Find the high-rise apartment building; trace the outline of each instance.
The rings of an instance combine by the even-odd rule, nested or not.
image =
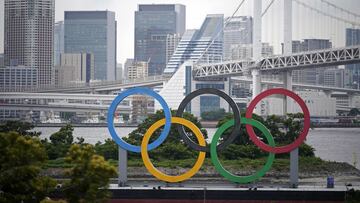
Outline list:
[[[60,21],[55,23],[54,32],[54,65],[59,65],[60,63],[60,54],[63,53],[64,53],[64,22],[62,21]]]
[[[167,35],[176,34],[182,35],[185,30],[185,23],[186,9],[184,5],[178,4],[145,4],[138,6],[138,9],[135,13],[135,42],[134,59],[137,61],[149,61],[149,75],[161,75],[166,65],[166,49]]]
[[[22,66],[30,68],[36,68],[38,71],[38,85],[48,85],[52,83],[53,77],[53,51],[54,29],[55,0],[38,0],[34,1],[24,0],[5,0],[4,13],[4,42],[5,65],[10,67],[18,66]]]
[[[347,87],[351,87],[356,89],[360,89],[360,64],[350,64],[352,65],[347,65],[345,66],[348,71],[349,71],[350,75],[351,75],[350,80],[346,85]],[[346,31],[346,46],[349,46],[360,45],[360,29],[347,28]]]
[[[131,100],[132,111],[131,114],[131,122],[136,123],[140,123],[147,117],[149,112],[148,107],[153,106],[154,106],[154,100],[145,95],[133,95],[128,98]],[[127,59],[125,63],[125,67],[124,72],[126,76],[126,79],[130,80],[134,80],[143,78],[148,76],[148,62],[138,61],[133,60],[135,59]]]
[[[223,15],[217,14],[209,14],[205,19],[200,29],[186,30],[179,43],[173,55],[167,64],[164,73],[167,74],[173,74],[184,62],[189,60],[192,61],[205,62],[209,63],[221,61],[223,56],[223,27],[224,19]]]
[[[94,56],[95,65],[94,78],[97,80],[115,80],[116,58],[116,28],[115,13],[110,11],[65,11],[65,19],[64,23],[65,33],[65,53],[92,53]]]
[[[127,74],[128,78],[126,79],[134,79],[143,78],[148,76],[148,64],[147,62],[137,61],[133,61],[132,64],[127,64]]]
[[[134,60],[135,59],[128,59],[130,58],[126,59],[125,63],[124,64],[124,70],[123,75],[124,79],[129,79],[128,72],[129,67],[132,66],[133,66]]]
[[[235,46],[243,45],[252,44],[252,28],[253,24],[252,17],[250,16],[236,16],[232,18],[226,18],[225,23],[226,21],[226,24],[224,28],[224,60],[233,60],[232,55],[232,48]]]

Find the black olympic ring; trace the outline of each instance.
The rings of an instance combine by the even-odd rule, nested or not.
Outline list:
[[[184,111],[187,105],[191,100],[197,96],[204,94],[211,94],[219,96],[229,103],[234,115],[234,119],[235,123],[234,128],[231,133],[228,139],[226,140],[222,143],[217,146],[217,150],[220,151],[224,149],[230,144],[233,142],[236,137],[240,132],[240,124],[241,118],[240,111],[238,107],[232,98],[228,95],[222,91],[217,89],[211,88],[202,88],[204,89],[199,89],[195,91],[188,94],[180,104],[176,113],[177,118],[178,117],[182,117]],[[188,144],[191,148],[195,150],[200,151],[210,152],[210,146],[201,146],[194,142],[189,138],[182,125],[177,125],[177,129],[180,135],[186,144]]]

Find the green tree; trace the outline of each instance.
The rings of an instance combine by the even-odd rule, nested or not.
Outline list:
[[[71,145],[72,144],[74,139],[73,134],[73,127],[69,124],[65,125],[67,126],[61,127],[61,129],[57,132],[56,132],[50,136],[51,143],[55,145],[63,144],[67,145]]]
[[[184,144],[176,128],[177,124],[173,124],[169,134],[165,141],[157,148],[151,151],[151,156],[158,160],[163,158],[168,159],[184,159],[193,158],[197,152],[193,150],[190,150],[188,146]],[[129,137],[123,139],[130,143],[138,146],[141,144],[142,138],[145,133],[155,122],[164,118],[163,110],[160,110],[145,119],[143,123],[139,124],[138,128],[129,134]],[[207,138],[207,130],[203,129],[199,120],[195,116],[190,113],[185,112],[182,117],[190,121],[196,125],[202,132],[206,140]],[[154,132],[150,139],[150,143],[159,137],[162,127]],[[196,138],[191,131],[185,128],[185,130],[191,139],[196,143],[198,142]],[[139,154],[129,153],[129,158],[139,157]],[[172,110],[171,112],[174,117],[176,115],[176,111]]]
[[[296,114],[287,114],[287,116],[279,116],[273,115],[269,116],[265,119],[255,114],[254,113],[252,118],[258,121],[263,124],[268,128],[272,135],[274,139],[277,146],[282,146],[290,143],[294,141],[299,135],[302,130],[302,122],[303,114],[298,113]],[[248,135],[245,124],[241,124],[239,136],[238,135],[233,144],[225,149],[221,154],[226,159],[238,159],[235,157],[250,158],[255,158],[265,156],[267,156],[267,153],[262,152],[258,147],[253,144]],[[299,152],[300,156],[314,156],[315,149],[308,145],[304,143],[299,148]],[[219,127],[223,124],[227,122],[228,120],[233,119],[233,115],[227,115],[226,117],[218,122],[217,127]],[[262,134],[260,131],[254,128],[256,135],[266,142],[266,138]],[[224,132],[223,139],[227,139],[231,132],[233,128],[229,128],[228,130]],[[287,154],[276,155],[285,157],[290,155]],[[245,117],[244,113],[240,116]]]
[[[252,142],[247,134],[245,124],[241,124],[240,127],[240,132],[239,134],[234,141],[233,144],[242,145],[248,145],[252,143]],[[235,118],[234,117],[233,114],[227,114],[225,117],[220,120],[219,121],[216,127],[218,128],[228,121]],[[224,132],[221,138],[223,138],[220,140],[224,140],[228,139],[229,136],[233,129],[233,127],[231,127]],[[263,118],[254,114],[253,117],[253,118],[261,123],[264,123],[265,122]],[[254,128],[255,133],[260,136],[262,135],[260,131],[258,129]],[[242,112],[241,117],[245,117],[245,113],[243,113]]]
[[[95,144],[95,150],[97,154],[103,156],[106,160],[110,159],[117,160],[118,158],[118,145],[111,139],[106,139],[104,143],[99,142]]]
[[[70,203],[87,202],[106,202],[110,195],[107,189],[109,184],[109,179],[116,176],[116,168],[109,163],[101,156],[95,154],[95,150],[93,146],[88,144],[80,145],[76,144],[71,146],[65,160],[69,163],[74,165],[68,173],[71,180],[65,184],[64,189],[65,195],[67,199]]]
[[[34,129],[34,125],[30,123],[26,122],[18,121],[7,121],[5,122],[0,124],[0,132],[4,132],[2,133],[14,131],[23,136],[38,137],[40,136],[41,132],[31,131]]]
[[[59,131],[54,133],[50,136],[50,142],[46,139],[42,140],[42,143],[45,145],[48,156],[50,160],[56,159],[61,157],[65,157],[70,147],[74,142],[74,138],[73,133],[74,128],[69,124],[65,126],[61,127]],[[84,141],[84,139],[82,138],[77,138],[78,141],[76,143],[81,145]]]
[[[6,133],[0,133],[0,202],[39,202],[55,187],[55,181],[47,177],[42,177],[39,175],[42,166],[47,159],[45,150],[40,141],[36,138],[32,138],[28,136],[23,136],[16,132],[10,132]]]

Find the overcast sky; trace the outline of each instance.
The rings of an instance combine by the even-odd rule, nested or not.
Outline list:
[[[126,58],[133,58],[134,42],[134,13],[137,9],[137,4],[164,3],[180,3],[185,5],[187,14],[186,19],[186,25],[187,29],[196,29],[200,27],[206,15],[217,13],[230,17],[241,0],[56,0],[56,21],[63,20],[64,10],[109,10],[115,12],[118,25],[117,61],[123,64]],[[310,38],[327,38],[332,40],[336,46],[344,46],[344,32],[345,27],[351,27],[351,25],[337,22],[328,18],[322,17],[314,12],[310,12],[294,2],[293,17],[293,39]],[[275,51],[278,55],[280,51],[280,44],[282,40],[281,23],[283,20],[281,16],[282,6],[282,0],[276,0],[263,19],[263,41],[271,43],[275,47]],[[320,0],[302,0],[303,2],[311,5],[324,11],[335,15],[345,17],[360,24],[360,18],[354,18],[340,13],[320,2]],[[327,0],[355,13],[359,13],[360,9],[360,0]],[[247,0],[236,15],[252,15],[252,0]],[[3,8],[4,0],[0,0],[0,25],[1,29],[0,40],[0,53],[3,52]],[[272,0],[263,0],[263,11],[268,4]]]

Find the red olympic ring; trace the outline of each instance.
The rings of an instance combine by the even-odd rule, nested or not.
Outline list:
[[[253,127],[250,125],[246,124],[246,129],[249,136],[253,143],[263,150],[267,152],[278,154],[283,153],[287,153],[295,149],[301,145],[305,139],[308,133],[310,126],[310,114],[308,109],[304,101],[298,95],[293,92],[286,89],[280,88],[276,88],[274,89],[270,89],[263,92],[256,96],[250,103],[247,109],[245,118],[251,119],[253,111],[258,103],[264,98],[270,95],[276,94],[280,94],[291,97],[293,99],[299,104],[304,114],[304,123],[303,130],[300,134],[298,138],[292,143],[288,145],[279,147],[272,147],[266,144],[259,139],[255,133]]]

